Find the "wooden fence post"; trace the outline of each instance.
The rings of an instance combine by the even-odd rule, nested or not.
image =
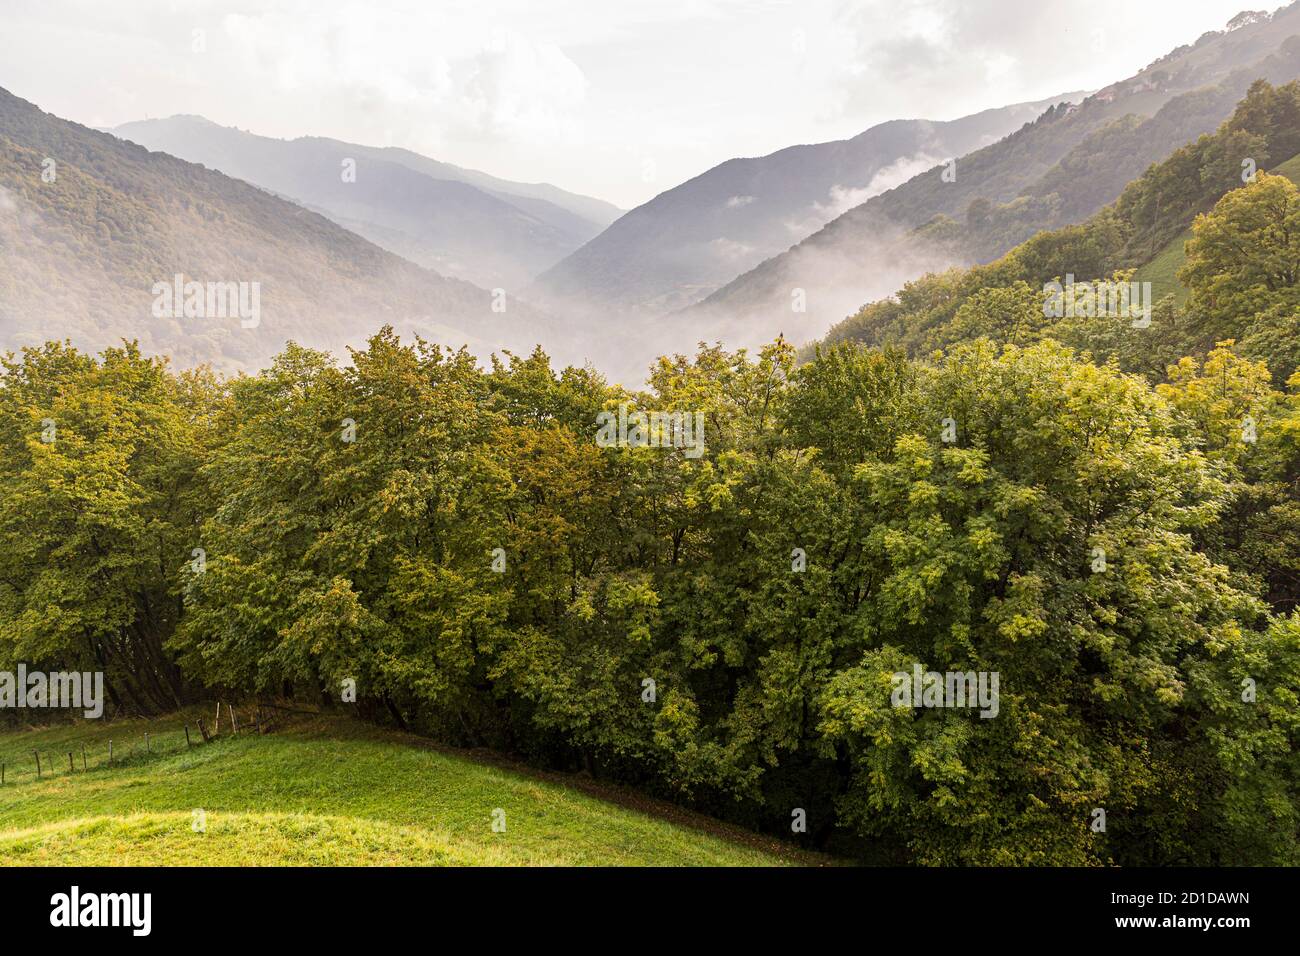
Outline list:
[[[0,786],[4,785],[5,766],[4,762],[0,760]]]
[[[191,748],[192,746],[189,733],[188,724],[187,722],[184,726],[184,730],[187,747],[187,749]]]
[[[69,750],[68,754],[69,760],[69,767],[70,773],[75,772],[75,767],[74,763],[73,752]]]
[[[88,765],[87,761],[86,748],[84,743],[81,748],[83,759],[83,772],[88,770]]]
[[[237,727],[235,713],[233,709],[233,706],[228,704],[228,711],[232,727],[232,735],[237,735]]]
[[[151,752],[149,734],[145,732],[144,736],[144,740],[146,745],[146,749],[147,753]]]
[[[36,760],[37,774],[39,780],[41,776],[41,767],[40,760],[39,751],[34,750],[33,752]]]
[[[197,718],[197,724],[202,737],[205,742],[209,742],[211,738],[208,732],[203,718],[201,716]]]
[[[108,761],[111,766],[113,762],[113,746],[112,741],[113,740],[109,739],[108,744]]]

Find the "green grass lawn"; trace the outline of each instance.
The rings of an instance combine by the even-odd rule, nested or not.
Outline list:
[[[1135,281],[1142,282],[1148,281],[1152,283],[1152,303],[1157,302],[1167,294],[1173,293],[1178,306],[1184,305],[1188,297],[1189,291],[1177,278],[1176,272],[1185,264],[1184,244],[1191,238],[1192,232],[1189,227],[1172,241],[1150,262],[1138,268],[1135,275]]]
[[[645,812],[614,801],[632,798],[624,791],[608,790],[611,800],[583,791],[594,786],[440,751],[418,738],[383,730],[346,717],[310,717],[267,734],[244,733],[200,744],[191,713],[152,721],[90,722],[0,735],[0,758],[5,764],[5,783],[0,788],[0,862],[13,865],[773,865],[824,863],[824,858],[641,798]],[[181,728],[187,717],[197,746],[187,749]],[[493,831],[493,812],[504,810],[505,832]],[[196,809],[204,812],[205,830],[195,832]],[[43,776],[38,780],[33,749],[41,752]],[[107,765],[107,743],[113,739],[115,764]],[[74,752],[75,770],[69,772],[68,751]],[[151,734],[148,754],[142,738]]]

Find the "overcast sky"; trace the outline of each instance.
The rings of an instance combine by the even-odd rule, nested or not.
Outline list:
[[[271,136],[323,135],[367,144],[404,146],[440,159],[515,180],[544,181],[631,207],[729,157],[763,154],[791,144],[845,138],[890,118],[950,119],[982,109],[1105,86],[1249,8],[1243,0],[577,0],[363,0],[118,0],[0,0],[0,86],[58,115],[97,127],[185,112]]]

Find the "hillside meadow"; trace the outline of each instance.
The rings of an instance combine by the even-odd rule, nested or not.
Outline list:
[[[518,865],[749,866],[824,865],[829,859],[627,792],[595,785],[431,747],[428,742],[343,716],[298,717],[271,733],[228,734],[202,744],[195,709],[158,719],[94,722],[0,734],[0,759],[6,763],[6,782],[0,789],[0,865],[117,865],[268,865],[357,866]],[[37,779],[33,749],[42,752],[43,776]],[[504,810],[504,831],[493,830],[496,810]],[[115,763],[107,764],[108,739],[115,740]],[[188,721],[194,746],[186,747],[182,726]],[[73,751],[75,770],[68,772],[67,752]],[[151,734],[149,754],[142,739]]]

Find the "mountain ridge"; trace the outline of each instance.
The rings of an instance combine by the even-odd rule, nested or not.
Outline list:
[[[734,344],[750,345],[782,335],[801,341],[820,335],[835,322],[926,272],[991,260],[1035,232],[1079,221],[1112,200],[1141,169],[1127,169],[1090,181],[1092,191],[1065,217],[1059,216],[1059,193],[1034,193],[1035,184],[1059,182],[1051,174],[1090,137],[1108,130],[1119,137],[1130,116],[1149,124],[1167,110],[1160,122],[1171,121],[1163,139],[1144,141],[1140,130],[1135,135],[1153,162],[1222,123],[1255,77],[1281,82],[1300,74],[1300,2],[1228,31],[1214,31],[1159,58],[1133,76],[1106,86],[1074,108],[1055,109],[995,144],[957,160],[953,181],[945,182],[937,165],[845,212],[802,241],[736,277],[699,302],[678,311],[664,323],[670,335],[687,335],[692,328],[718,329],[736,337]],[[973,250],[969,234],[1008,223],[1010,230]],[[971,207],[978,199],[989,203],[992,226],[971,221]],[[1116,165],[1115,154],[1103,151],[1088,159],[1100,167]],[[794,291],[802,291],[803,313],[791,306]],[[852,264],[871,261],[872,275]]]
[[[539,191],[569,196],[554,187],[513,183],[395,148],[368,147],[317,135],[280,139],[225,126],[191,113],[168,118],[127,123],[108,130],[114,136],[212,168],[312,208],[364,237],[420,265],[489,288],[519,289],[532,277],[601,230],[604,220],[591,220],[538,195]],[[590,197],[571,197],[578,208]]]
[[[995,140],[1041,113],[1046,104],[1082,94],[1063,94],[1059,97],[989,109],[953,120],[893,119],[841,140],[787,146],[758,157],[732,157],[659,194],[624,215],[603,232],[539,277],[526,293],[542,303],[597,303],[604,309],[642,313],[668,312],[698,299],[747,268],[809,234],[866,191],[878,191],[916,165],[961,153],[980,142]]]
[[[551,320],[526,304],[412,264],[311,211],[238,179],[55,116],[5,90],[0,93],[0,247],[7,267],[0,275],[0,344],[10,349],[68,337],[84,348],[96,349],[135,339],[148,351],[169,354],[182,367],[209,364],[228,371],[257,368],[291,340],[335,350],[361,342],[376,324],[385,323],[454,348],[468,344],[480,354],[504,347],[525,348]],[[261,314],[255,326],[245,327],[238,316],[188,317],[155,314],[154,288],[177,277],[200,282],[259,284]]]

